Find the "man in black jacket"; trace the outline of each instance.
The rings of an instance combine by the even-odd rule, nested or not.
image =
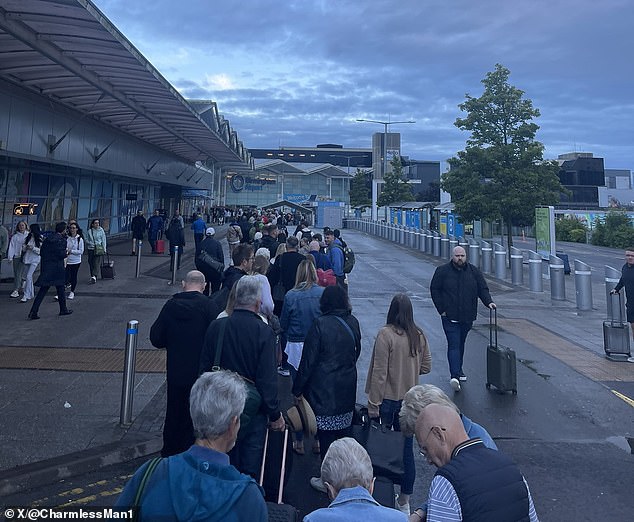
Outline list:
[[[613,294],[620,293],[621,288],[625,288],[626,300],[626,309],[627,321],[630,325],[633,333],[634,333],[634,250],[628,249],[625,253],[626,262],[623,266],[621,272],[622,274],[620,279],[614,289],[609,293]]]
[[[260,248],[267,248],[270,253],[270,259],[274,258],[278,247],[279,243],[277,239],[279,231],[277,224],[269,224],[263,229],[262,233],[263,235],[259,245]]]
[[[199,246],[199,252],[195,259],[196,268],[202,272],[205,276],[207,283],[204,294],[208,295],[215,292],[220,289],[223,272],[215,269],[210,265],[204,262],[200,252],[204,251],[216,261],[224,265],[224,254],[221,243],[215,239],[215,229],[212,227],[208,227],[205,233],[205,237],[201,242]]]
[[[160,455],[166,457],[186,451],[194,442],[193,426],[189,411],[189,397],[191,389],[197,378],[200,356],[206,331],[215,316],[211,301],[202,294],[205,287],[205,276],[200,272],[195,270],[189,272],[182,283],[183,292],[175,294],[164,306],[150,330],[150,340],[153,346],[167,349],[167,406],[163,434],[163,447]]]
[[[465,340],[477,315],[477,303],[478,297],[489,309],[495,309],[486,281],[478,268],[467,262],[465,249],[461,247],[454,247],[452,261],[437,268],[431,281],[430,289],[433,302],[438,312],[441,316],[443,328],[447,339],[447,354],[450,371],[450,384],[455,391],[460,391],[461,387],[460,383],[467,380],[462,367],[463,363]]]
[[[275,341],[273,331],[261,318],[258,314],[261,298],[261,283],[255,276],[243,276],[236,284],[236,299],[233,313],[227,318],[222,318],[212,323],[207,330],[200,359],[200,374],[210,371],[215,364],[216,352],[220,345],[221,352],[218,367],[235,372],[245,379],[254,383],[262,399],[259,412],[240,433],[236,445],[229,453],[230,461],[238,470],[259,480],[267,422],[273,430],[284,430],[285,422],[279,409]]]
[[[132,256],[136,255],[136,250],[137,242],[143,240],[145,231],[147,227],[147,222],[143,214],[143,210],[138,210],[136,216],[132,219],[131,224],[131,229],[133,238],[132,241]]]

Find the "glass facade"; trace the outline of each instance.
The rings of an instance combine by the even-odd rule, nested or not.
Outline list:
[[[132,218],[138,209],[143,209],[147,216],[153,209],[160,207],[160,190],[158,185],[129,183],[123,180],[111,180],[103,178],[103,174],[80,169],[15,158],[0,157],[0,222],[12,230],[18,221],[25,220],[29,223],[38,223],[46,230],[52,230],[56,222],[76,219],[82,229],[86,229],[90,220],[99,218],[102,226],[109,235],[127,232]],[[21,209],[22,214],[14,215],[15,204],[26,204]],[[137,200],[128,200],[129,195],[135,195]]]

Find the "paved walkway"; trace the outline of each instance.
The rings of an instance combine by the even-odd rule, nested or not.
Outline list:
[[[0,459],[3,477],[0,481],[0,495],[43,483],[77,470],[93,469],[105,463],[117,462],[152,453],[160,448],[160,434],[165,403],[164,352],[152,349],[149,340],[149,328],[166,300],[177,290],[169,285],[169,257],[143,254],[141,278],[134,277],[136,259],[129,255],[129,241],[112,243],[117,279],[89,286],[86,263],[81,267],[77,298],[72,303],[73,317],[57,317],[57,305],[50,296],[41,308],[39,322],[26,321],[28,307],[8,297],[12,285],[0,282],[0,315],[8,319],[0,333]],[[552,303],[546,280],[544,293],[537,294],[491,277],[489,283],[500,313],[500,342],[516,348],[521,362],[546,379],[554,371],[552,366],[529,360],[534,347],[581,375],[589,378],[614,391],[627,409],[634,394],[634,364],[611,362],[603,357],[601,324],[605,316],[605,300],[599,287],[595,288],[595,309],[589,312],[577,312],[571,278],[567,278],[568,300]],[[351,298],[364,330],[364,357],[369,355],[377,328],[384,320],[390,296],[399,291],[407,292],[415,303],[426,331],[437,329],[437,317],[429,296],[428,281],[404,286],[401,281],[418,267],[425,266],[425,278],[443,261],[384,241],[384,248],[393,249],[388,259],[375,264],[371,248],[366,254],[363,233],[346,230],[346,238],[362,261],[364,269],[385,274],[370,286],[361,282],[365,276],[357,269],[351,275]],[[132,427],[119,427],[119,412],[126,322],[131,319],[139,319],[139,345]],[[444,368],[442,339],[434,332],[434,368]],[[501,418],[500,424],[491,426],[492,433],[510,434],[523,431],[521,425],[511,426]],[[179,276],[193,267],[191,234],[188,230],[188,245]],[[488,314],[482,313],[475,330],[486,337]],[[359,401],[363,400],[364,372],[359,371]],[[576,387],[577,393],[587,393],[590,402],[595,392]],[[473,335],[470,343],[481,343],[480,336]],[[216,227],[221,237],[224,227]],[[474,393],[470,399],[479,400]]]

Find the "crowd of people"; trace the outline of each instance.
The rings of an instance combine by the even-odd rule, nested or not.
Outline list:
[[[275,212],[259,214],[242,212],[230,217],[226,239],[231,261],[226,268],[223,247],[200,215],[191,221],[195,240],[194,270],[187,272],[180,291],[166,302],[149,332],[152,345],[167,350],[167,402],[161,457],[140,467],[118,500],[119,507],[141,506],[140,520],[155,520],[158,516],[177,519],[267,520],[266,506],[258,483],[267,430],[283,431],[288,421],[280,406],[278,375],[290,379],[294,403],[314,413],[316,433],[312,448],[322,459],[320,475],[308,479],[311,487],[328,495],[331,504],[304,517],[308,522],[338,520],[474,520],[486,513],[486,520],[538,520],[528,486],[517,466],[499,451],[486,429],[464,415],[441,389],[418,381],[431,370],[431,347],[422,327],[415,322],[412,302],[405,293],[392,296],[384,325],[375,332],[363,332],[352,308],[344,265],[346,244],[337,229],[314,233],[302,218],[290,234],[286,217]],[[56,224],[55,233],[44,239],[38,226],[19,222],[7,246],[17,280],[12,297],[19,297],[25,279],[23,303],[33,298],[33,284],[40,287],[28,317],[37,320],[40,305],[50,286],[55,286],[61,315],[71,314],[66,299],[73,299],[81,256],[87,250],[93,284],[100,259],[106,252],[106,234],[96,218],[84,234],[75,222]],[[450,387],[457,393],[467,378],[462,368],[466,337],[476,316],[478,298],[487,308],[496,308],[481,272],[466,261],[464,249],[455,247],[451,261],[436,270],[429,289],[446,334]],[[362,347],[362,334],[375,336],[366,382],[368,416],[404,436],[400,489],[392,509],[381,506],[372,498],[373,478],[371,456],[351,435],[357,401],[358,361]],[[415,484],[414,437],[426,462],[437,467],[425,503],[411,511],[410,500]],[[156,242],[165,228],[173,262],[181,264],[172,247],[184,245],[184,222],[178,211],[153,237]],[[136,240],[157,229],[139,213],[132,229]],[[306,429],[294,427],[292,451],[303,456]],[[41,275],[34,283],[33,273],[41,262]],[[332,282],[318,275],[331,270]]]
[[[373,474],[370,455],[352,436],[362,332],[351,306],[346,275],[323,287],[316,271],[343,265],[344,242],[339,231],[325,230],[322,237],[301,221],[293,233],[278,224],[278,216],[251,216],[242,214],[227,225],[235,231],[226,237],[231,262],[211,278],[201,270],[190,271],[183,282],[183,290],[167,302],[150,331],[153,345],[168,350],[168,405],[164,430],[163,460],[181,462],[189,454],[188,474],[208,473],[196,468],[193,454],[200,454],[202,445],[225,454],[213,459],[232,470],[226,481],[240,480],[243,498],[232,497],[234,515],[238,520],[259,478],[266,430],[285,430],[288,423],[278,396],[278,374],[289,375],[295,405],[308,405],[314,414],[316,434],[312,449],[322,460],[321,475],[307,479],[313,488],[328,495],[331,504],[304,517],[308,521],[380,519],[391,520],[468,520],[478,513],[493,513],[491,520],[538,520],[527,484],[517,467],[499,452],[487,430],[463,414],[442,390],[429,384],[419,384],[420,378],[431,371],[431,347],[422,327],[415,322],[412,302],[406,294],[393,295],[384,324],[376,333],[366,383],[368,415],[403,435],[403,473],[399,492],[392,509],[381,506],[372,498]],[[479,270],[466,262],[459,246],[448,264],[438,268],[433,280],[431,292],[446,334],[451,387],[466,380],[462,366],[464,343],[478,299],[491,309],[495,306]],[[237,377],[244,389],[244,407],[226,412],[224,425],[213,434],[223,440],[219,445],[197,428],[195,401],[201,398],[189,390],[220,375]],[[415,485],[414,437],[427,461],[438,468],[425,503],[411,511],[410,500]],[[222,248],[208,226],[199,247],[219,259]],[[294,426],[293,449],[299,455],[305,454],[306,429]],[[140,468],[118,503],[128,505],[145,471]],[[146,487],[164,490],[168,479],[160,466]],[[253,518],[261,516],[254,505]],[[196,267],[204,266],[197,255]],[[218,491],[227,491],[227,482]]]

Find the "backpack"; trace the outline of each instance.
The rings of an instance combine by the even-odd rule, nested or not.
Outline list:
[[[309,230],[302,230],[301,239],[307,239],[310,241],[312,238],[312,232]]]
[[[345,247],[335,244],[336,247],[341,249],[344,255],[344,259],[343,272],[346,273],[350,273],[354,267],[355,261],[355,255],[351,248],[347,246]]]

